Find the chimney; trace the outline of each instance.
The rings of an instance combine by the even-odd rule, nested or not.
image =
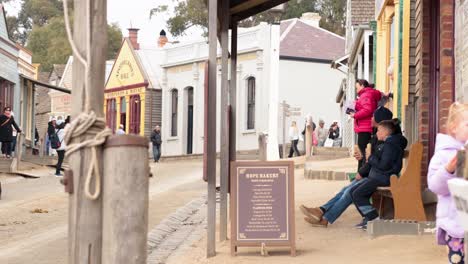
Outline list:
[[[300,19],[301,19],[301,21],[315,27],[319,27],[319,23],[321,19],[321,17],[318,13],[314,13],[311,12],[307,13],[303,13]]]
[[[168,38],[166,36],[166,32],[163,30],[161,30],[160,35],[158,41],[158,47],[162,48],[163,47],[167,44],[168,40]]]
[[[140,47],[138,41],[138,33],[139,29],[135,28],[128,28],[129,36],[128,36],[134,49],[137,50],[139,50]]]

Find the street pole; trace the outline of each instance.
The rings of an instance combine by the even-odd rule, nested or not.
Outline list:
[[[228,107],[229,101],[228,59],[229,38],[228,34],[229,28],[229,0],[223,0],[221,6],[222,19],[221,22],[221,95],[221,138],[220,161],[220,230],[219,234],[221,242],[227,240],[227,197],[229,182],[229,147],[230,149],[229,140],[230,136],[229,123],[229,115],[230,115]]]
[[[287,134],[286,126],[286,122],[287,108],[286,101],[283,101],[282,105],[283,115],[282,125],[283,127],[283,141],[282,148],[283,156],[282,154],[283,159],[286,158],[286,132]]]
[[[102,264],[146,264],[147,260],[147,241],[149,188],[148,139],[134,135],[118,135],[109,137],[106,142],[104,149],[104,169],[103,204],[103,231]]]
[[[93,1],[74,0],[74,36],[73,40],[79,53],[86,58],[89,69],[89,76],[86,80],[86,66],[77,59],[73,61],[73,71],[72,116],[75,118],[89,109],[95,113],[98,118],[103,118],[104,87],[105,69],[105,57],[107,53],[107,0]],[[102,196],[90,200],[85,194],[85,176],[92,164],[93,154],[92,149],[84,148],[72,153],[69,158],[72,173],[68,173],[67,180],[72,182],[73,188],[70,192],[69,207],[68,264],[100,264],[102,252]],[[71,143],[83,142],[96,137],[91,133],[86,133],[78,138],[74,138]],[[102,147],[96,147],[96,162],[102,165]],[[92,180],[89,186],[91,191],[95,193],[100,191]],[[89,95],[86,91],[86,83],[92,88]],[[103,167],[99,166],[99,175],[103,174]],[[88,51],[89,56],[85,56]]]
[[[270,48],[269,52],[270,58],[269,86],[270,90],[269,105],[268,139],[267,148],[267,160],[279,160],[278,132],[278,119],[279,113],[278,109],[279,97],[279,47],[280,27],[279,23],[272,23],[270,31]]]
[[[209,9],[209,44],[208,83],[208,101],[206,102],[208,109],[206,117],[207,121],[207,126],[206,137],[207,145],[206,164],[207,168],[206,170],[208,183],[207,186],[208,199],[207,206],[207,257],[214,257],[216,254],[216,165],[217,161],[216,152],[216,146],[217,142],[216,137],[216,115],[217,69],[217,44],[218,20],[217,16],[218,12],[218,0],[209,0],[208,11]]]

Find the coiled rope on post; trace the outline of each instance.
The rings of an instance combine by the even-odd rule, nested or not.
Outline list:
[[[90,166],[86,174],[84,193],[87,198],[91,200],[95,200],[99,198],[101,191],[101,176],[99,164],[97,157],[98,147],[104,144],[108,136],[112,135],[112,131],[106,127],[106,123],[104,118],[98,118],[95,113],[91,108],[90,101],[91,89],[92,89],[90,77],[91,45],[91,0],[86,0],[86,14],[87,18],[86,25],[86,58],[81,54],[73,40],[68,15],[68,6],[67,1],[63,1],[65,25],[68,39],[72,49],[73,54],[83,66],[85,69],[85,84],[84,88],[85,106],[85,112],[74,118],[67,130],[64,139],[65,144],[67,145],[66,152],[67,157],[75,152],[85,148],[90,148],[92,154],[90,162]],[[82,137],[87,136],[93,138],[77,143],[72,143],[73,139]],[[91,181],[94,176],[94,192],[91,194]]]

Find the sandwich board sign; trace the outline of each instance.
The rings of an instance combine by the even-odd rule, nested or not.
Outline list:
[[[231,254],[235,256],[239,247],[260,247],[263,251],[267,247],[290,247],[291,257],[296,255],[295,239],[294,204],[294,161],[239,161],[231,163],[231,215]]]

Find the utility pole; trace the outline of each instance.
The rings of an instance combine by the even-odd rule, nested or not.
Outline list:
[[[82,57],[86,58],[89,75],[86,80],[86,66],[78,59],[73,60],[73,70],[72,117],[76,118],[81,114],[87,112],[87,107],[96,114],[97,118],[103,118],[104,87],[105,69],[105,57],[107,53],[107,0],[94,1],[88,0],[74,0],[74,17],[73,38],[77,51]],[[68,264],[100,264],[102,252],[102,195],[93,200],[85,196],[86,174],[92,165],[93,151],[88,148],[83,148],[71,154],[69,158],[72,172],[67,172],[66,185],[70,194],[69,205]],[[103,165],[102,149],[100,145],[96,150],[95,160],[99,166],[98,174],[103,175]],[[94,138],[92,131],[88,131],[78,138],[72,139],[72,144],[86,141]],[[91,180],[89,191],[93,193],[100,192],[100,185]],[[86,89],[88,84],[92,89]],[[68,20],[68,14],[64,17]],[[88,95],[86,91],[91,91]]]

